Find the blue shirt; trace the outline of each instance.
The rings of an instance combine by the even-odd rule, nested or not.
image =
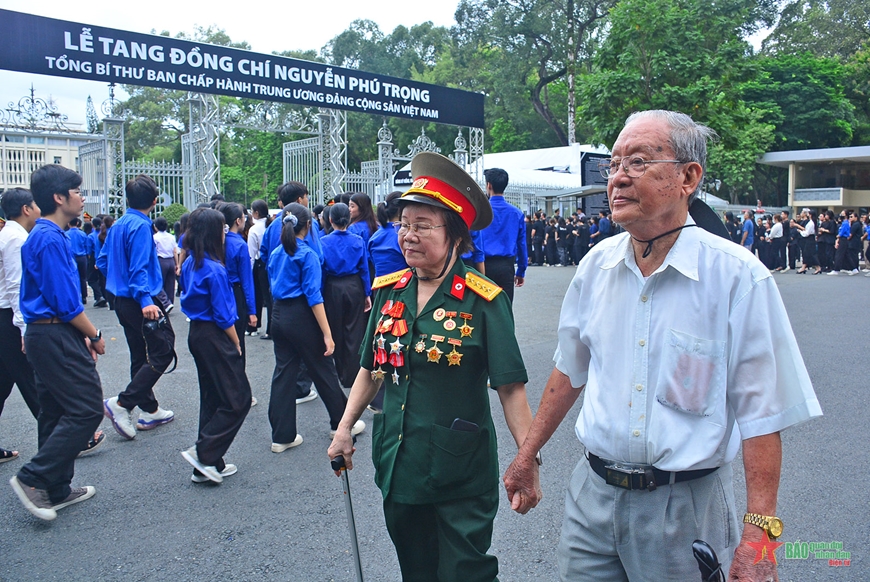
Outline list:
[[[254,295],[254,284],[252,267],[247,243],[238,233],[230,232],[226,234],[225,253],[226,267],[230,284],[241,283],[244,294],[248,316],[256,313]]]
[[[849,238],[851,230],[851,225],[848,219],[845,219],[841,224],[838,231],[838,236],[840,237]]]
[[[600,233],[599,239],[611,236],[612,232],[611,223],[609,219],[605,218],[601,218],[599,221],[599,225],[598,230]]]
[[[88,237],[90,242],[89,253],[95,258],[99,256],[101,250],[103,245],[99,238],[99,230],[94,230]]]
[[[269,254],[268,271],[272,296],[273,300],[290,299],[305,295],[311,307],[323,303],[321,289],[322,281],[321,262],[316,252],[312,250],[307,241],[297,239],[297,249],[294,255],[288,255],[281,244]]]
[[[371,296],[369,270],[365,242],[358,236],[347,231],[335,230],[321,240],[324,254],[323,274],[340,277],[352,275],[359,275],[362,280],[366,296]]]
[[[69,240],[61,228],[47,219],[38,219],[21,249],[22,273],[19,301],[23,320],[28,324],[41,319],[56,317],[65,324],[84,311],[80,295],[78,270],[72,253]]]
[[[348,226],[347,231],[360,236],[364,242],[368,242],[372,234],[370,230],[367,222],[363,221],[359,221]]]
[[[472,230],[470,233],[473,247],[471,251],[464,253],[460,258],[465,261],[470,261],[475,264],[485,262],[486,249],[485,248],[485,242],[481,231]]]
[[[742,226],[742,231],[747,234],[745,241],[743,241],[743,245],[751,245],[754,241],[754,226],[751,219],[744,219]]]
[[[272,251],[281,246],[280,241],[283,214],[279,214],[268,227],[262,237],[260,249],[260,257],[271,257]],[[323,252],[320,242],[320,238],[315,227],[309,229],[305,239],[310,248],[314,250],[321,263],[323,260]],[[269,267],[270,259],[267,263],[267,272]]]
[[[106,288],[116,296],[132,298],[137,301],[142,308],[153,305],[152,296],[156,296],[163,287],[162,275],[153,238],[152,221],[146,214],[134,209],[129,209],[109,230],[100,258],[105,257]]]
[[[386,228],[380,227],[370,238],[367,244],[368,257],[374,266],[376,277],[407,269],[407,265],[398,242],[398,229],[389,222]]]
[[[223,331],[233,326],[237,318],[236,304],[226,268],[219,262],[205,256],[199,269],[195,269],[194,256],[188,256],[182,265],[181,272],[182,292],[180,300],[180,306],[183,313],[192,320],[199,321],[214,321]]]
[[[508,257],[515,258],[517,263],[516,277],[524,277],[528,263],[528,254],[526,242],[526,232],[524,215],[520,210],[506,201],[504,196],[495,195],[490,198],[493,214],[493,219],[490,225],[482,231],[484,240],[485,257]]]
[[[71,227],[66,233],[66,235],[70,241],[72,253],[75,256],[86,256],[88,253],[88,239],[86,234],[78,227]]]

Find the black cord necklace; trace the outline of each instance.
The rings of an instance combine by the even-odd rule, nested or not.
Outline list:
[[[668,231],[653,238],[648,240],[641,240],[636,238],[632,236],[631,238],[636,241],[643,244],[647,245],[645,249],[642,254],[642,258],[646,258],[651,254],[653,243],[657,240],[688,227],[694,227],[698,225],[694,224],[687,224]]]

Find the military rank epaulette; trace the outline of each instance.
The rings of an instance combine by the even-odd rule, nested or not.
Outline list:
[[[374,290],[394,284],[400,281],[406,273],[410,273],[410,269],[406,269],[377,277],[373,281],[371,288]]]
[[[502,290],[502,288],[481,276],[469,271],[466,274],[466,287],[488,301],[492,301]]]

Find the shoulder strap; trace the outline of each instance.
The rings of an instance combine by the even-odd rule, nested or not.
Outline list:
[[[409,268],[389,274],[380,276],[375,278],[371,286],[373,290],[397,283],[404,275],[410,271]]]
[[[470,271],[466,273],[466,282],[467,288],[488,301],[492,301],[502,290],[502,288],[483,277],[473,272]]]

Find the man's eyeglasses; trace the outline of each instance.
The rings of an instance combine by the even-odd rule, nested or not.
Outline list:
[[[417,223],[395,222],[392,224],[397,228],[400,235],[404,235],[411,231],[418,236],[422,238],[430,236],[433,230],[436,229],[445,227],[447,225],[433,225],[425,223]]]
[[[639,156],[630,156],[632,157],[604,159],[599,162],[599,170],[602,176],[609,179],[616,174],[621,166],[628,177],[635,178],[643,177],[647,164],[660,163],[686,163],[680,160],[645,160]]]

